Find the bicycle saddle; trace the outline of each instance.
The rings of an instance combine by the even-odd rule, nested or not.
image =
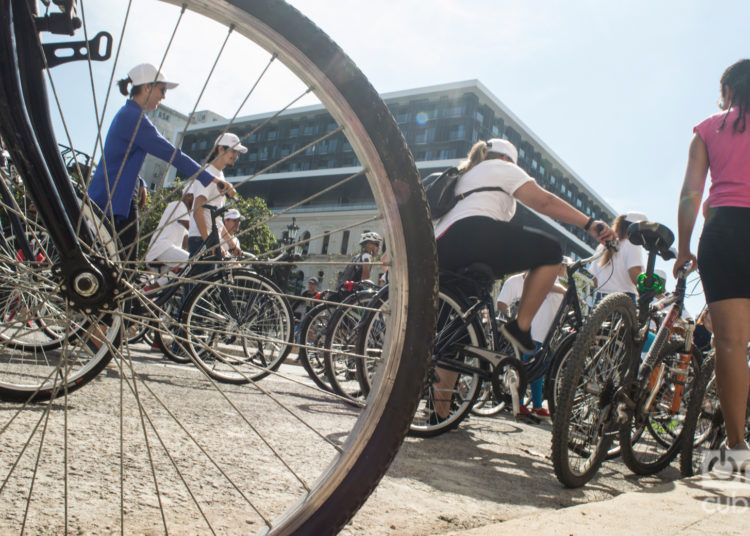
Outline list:
[[[642,221],[629,225],[627,232],[627,238],[635,245],[641,245],[649,252],[654,251],[666,260],[673,258],[674,253],[669,249],[674,241],[674,234],[669,228],[656,222]]]

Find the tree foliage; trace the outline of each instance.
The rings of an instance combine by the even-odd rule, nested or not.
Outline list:
[[[238,209],[245,218],[240,231],[240,242],[243,250],[259,255],[272,249],[276,241],[269,227],[264,222],[268,220],[272,214],[263,199],[255,197],[240,198],[239,193],[231,202],[234,208]],[[152,235],[168,203],[180,199],[182,195],[183,184],[176,182],[172,187],[159,189],[151,193],[147,209],[142,215],[140,223],[140,236],[142,237],[139,249],[141,253],[145,253]]]

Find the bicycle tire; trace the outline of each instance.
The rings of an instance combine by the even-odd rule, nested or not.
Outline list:
[[[723,417],[718,403],[718,399],[708,400],[707,397],[716,396],[715,392],[710,395],[708,387],[711,382],[715,380],[715,357],[712,352],[703,362],[699,376],[693,389],[693,395],[690,400],[683,425],[684,440],[680,452],[680,471],[683,478],[698,475],[703,464],[702,449],[718,449],[724,439],[723,424]],[[703,425],[699,429],[699,425],[704,420]]]
[[[552,458],[555,475],[564,486],[574,489],[583,486],[595,476],[613,440],[610,430],[604,428],[609,417],[601,412],[605,404],[611,404],[619,382],[627,377],[628,371],[633,365],[634,338],[636,322],[636,311],[632,301],[626,294],[614,293],[605,297],[590,315],[576,338],[569,362],[563,373],[562,382],[552,434]],[[617,355],[611,360],[604,360],[600,350],[592,359],[590,353],[593,346],[603,342],[599,330],[614,328],[616,340],[610,346]],[[580,384],[586,373],[583,391],[599,385],[594,380],[601,379],[604,384],[599,389],[599,393],[581,393]],[[578,445],[571,442],[579,437],[589,441],[593,444]],[[588,400],[592,403],[578,412],[581,402]],[[581,464],[574,463],[570,456],[580,456]],[[595,376],[597,372],[604,372],[599,379]]]
[[[383,308],[387,307],[388,295],[388,286],[387,284],[379,290],[368,304],[368,308],[373,309],[365,312],[357,342],[356,353],[364,357],[356,362],[356,369],[357,379],[364,396],[368,397],[373,381],[373,377],[378,373],[382,350],[386,334],[385,329],[385,320],[383,314]]]
[[[422,393],[424,408],[416,410],[409,432],[410,436],[424,438],[435,437],[457,428],[470,412],[480,393],[482,381],[477,374],[458,374],[451,389],[450,415],[441,420],[434,411],[434,402],[436,398],[444,395],[434,393],[434,381],[443,372],[439,371],[439,359],[434,354],[430,372],[427,376]],[[438,328],[434,352],[439,353],[445,352],[452,355],[457,355],[457,351],[441,346],[441,339],[452,338],[456,335],[445,326],[455,320],[457,315],[462,315],[468,307],[463,298],[449,290],[444,289],[439,292],[439,301],[437,318]],[[466,326],[461,325],[458,329],[464,331],[459,340],[451,340],[451,347],[455,344],[469,344],[473,346],[486,347],[484,331],[475,319]],[[485,371],[488,367],[486,362],[481,362],[477,365]]]
[[[633,473],[643,476],[654,474],[666,468],[680,452],[684,426],[679,426],[680,420],[674,416],[674,409],[665,398],[675,393],[673,389],[677,384],[669,381],[677,381],[676,364],[673,359],[675,355],[679,356],[680,350],[684,350],[684,342],[665,345],[654,364],[654,369],[665,363],[663,382],[648,414],[639,420],[633,416],[621,426],[619,434],[620,453],[624,462]],[[684,375],[686,379],[680,382],[683,390],[680,405],[676,410],[684,415],[693,393],[696,375],[700,368],[700,355],[694,348],[690,353],[690,360]],[[668,408],[661,418],[656,415],[660,408]],[[678,425],[679,431],[673,430]]]
[[[299,335],[299,346],[298,358],[311,380],[322,390],[332,392],[325,370],[325,365],[323,359],[323,349],[325,338],[325,333],[331,314],[335,307],[334,303],[322,303],[317,305],[305,314],[302,320]]]
[[[351,305],[369,306],[376,292],[371,291],[360,291],[349,296],[332,312],[325,338],[323,355],[325,374],[333,392],[345,398],[358,403],[366,398],[366,394],[362,388],[357,372],[357,367],[362,368],[363,358],[343,355],[343,371],[341,365],[340,349],[347,353],[356,353],[360,325],[366,317],[367,310],[347,307]],[[343,385],[346,378],[350,381],[354,380],[353,385]]]
[[[561,381],[567,360],[571,355],[573,346],[575,341],[576,333],[572,333],[563,339],[555,350],[551,359],[551,364],[545,375],[544,384],[544,397],[547,401],[551,419],[554,419],[558,398],[560,393]]]
[[[272,534],[334,534],[348,521],[374,489],[393,459],[408,428],[424,377],[434,328],[434,319],[423,311],[432,311],[436,305],[437,285],[434,239],[427,206],[417,170],[400,131],[378,94],[348,57],[320,30],[294,8],[278,0],[237,0],[218,2],[179,0],[170,3],[186,6],[228,27],[269,51],[314,91],[337,122],[346,126],[345,133],[364,169],[385,227],[385,233],[393,259],[390,269],[394,275],[389,319],[396,335],[390,337],[385,353],[388,357],[384,372],[388,380],[374,384],[369,405],[359,415],[341,449],[301,501],[295,503],[265,530]]]

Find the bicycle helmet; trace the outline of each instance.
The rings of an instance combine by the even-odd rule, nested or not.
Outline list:
[[[382,241],[382,237],[376,232],[366,232],[361,235],[360,239],[359,244],[362,245],[368,242],[372,242],[376,243],[380,245]]]

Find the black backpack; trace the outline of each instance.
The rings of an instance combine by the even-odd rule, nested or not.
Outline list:
[[[431,214],[432,219],[440,218],[450,211],[455,205],[459,199],[463,199],[472,194],[484,191],[505,191],[500,187],[485,187],[477,188],[456,196],[455,193],[455,187],[461,174],[457,168],[451,167],[442,172],[432,173],[423,179],[423,184]]]

